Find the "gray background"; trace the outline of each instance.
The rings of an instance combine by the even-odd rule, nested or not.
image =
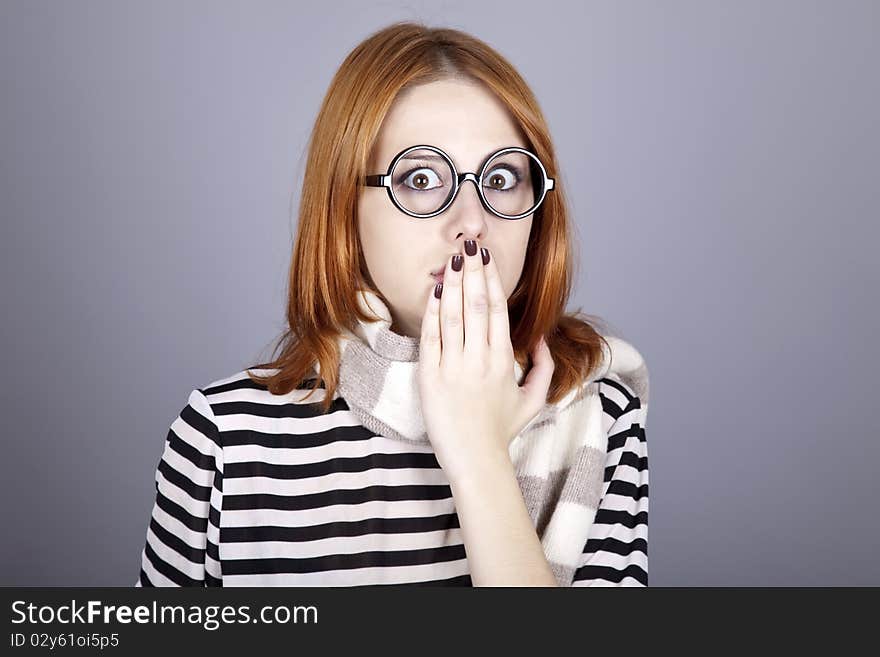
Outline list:
[[[310,8],[294,2],[4,2],[0,3],[2,258],[3,420],[1,585],[131,585],[137,577],[154,492],[153,479],[168,428],[192,389],[256,363],[282,328],[285,283],[308,134],[331,77],[354,44],[391,21],[411,18],[470,31],[508,56],[533,87],[548,118],[578,227],[581,264],[571,308],[600,315],[641,351],[650,366],[652,392],[647,431],[651,470],[650,585],[880,585],[877,432],[873,421],[878,379],[878,154],[880,2],[626,2],[335,2]]]

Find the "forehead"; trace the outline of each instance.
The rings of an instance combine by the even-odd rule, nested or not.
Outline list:
[[[489,153],[507,146],[529,147],[515,120],[503,102],[482,86],[460,80],[443,80],[407,89],[396,99],[384,120],[374,148],[373,159],[378,166],[386,167],[397,153],[415,144],[428,144],[441,148],[449,155],[457,167],[474,171]]]

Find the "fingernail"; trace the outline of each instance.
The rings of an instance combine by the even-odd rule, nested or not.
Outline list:
[[[481,251],[482,259],[484,265],[488,264],[490,257],[488,249],[484,247],[481,247]]]
[[[464,244],[465,246],[465,251],[468,256],[474,256],[477,251],[476,240],[466,240]]]
[[[435,286],[434,292],[434,296],[439,299],[440,298],[442,293],[443,284],[442,282],[438,282]]]
[[[455,254],[452,259],[452,269],[457,272],[461,270],[463,265],[463,256],[459,254]]]

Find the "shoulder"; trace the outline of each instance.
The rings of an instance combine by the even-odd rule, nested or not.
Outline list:
[[[596,381],[597,391],[601,403],[603,420],[603,427],[608,435],[636,431],[643,435],[647,417],[647,404],[636,389],[628,382],[615,375],[607,375]]]
[[[619,388],[623,394],[625,388],[628,394],[639,397],[643,404],[647,405],[649,396],[649,373],[646,360],[642,353],[631,343],[617,336],[603,335],[604,341],[602,362],[594,373],[593,379],[598,381],[603,379],[620,384]]]
[[[310,417],[322,414],[317,405],[324,400],[326,392],[323,382],[314,378],[307,378],[299,383],[293,390],[284,394],[273,394],[266,384],[253,380],[250,375],[265,376],[276,373],[278,369],[247,368],[224,377],[213,380],[194,390],[191,396],[204,400],[201,406],[222,431],[229,428],[242,428],[259,423],[265,419]],[[311,390],[317,382],[317,390]],[[333,404],[338,405],[338,401],[334,400]]]
[[[616,375],[606,375],[596,381],[596,390],[602,403],[603,411],[611,415],[616,419],[628,411],[641,406],[643,402],[637,391],[628,383]]]
[[[649,396],[649,374],[646,360],[640,351],[631,343],[617,336],[603,335],[607,345],[603,343],[603,360],[591,379],[601,402],[606,429],[616,424],[620,425],[628,421],[635,421],[644,426],[646,418]]]
[[[284,395],[275,395],[269,391],[266,384],[254,380],[251,376],[264,377],[277,373],[279,369],[259,368],[247,368],[222,378],[211,381],[198,389],[210,401],[224,401],[267,398],[296,402],[306,393],[310,391],[315,382],[315,377],[307,378],[299,383],[291,392]],[[323,384],[319,379],[318,384],[319,391],[324,389]]]

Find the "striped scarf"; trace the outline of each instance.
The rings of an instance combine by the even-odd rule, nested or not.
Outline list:
[[[547,558],[560,586],[570,586],[601,498],[607,447],[607,435],[602,421],[603,411],[596,380],[605,377],[624,382],[639,396],[643,408],[648,404],[648,372],[644,360],[634,347],[620,338],[604,335],[611,346],[611,353],[603,343],[603,362],[588,379],[555,404],[547,404],[511,442],[509,451],[521,492]],[[357,419],[375,434],[415,444],[430,444],[422,418],[417,383],[419,338],[404,336],[391,331],[392,318],[387,307],[374,292],[361,289],[359,296],[360,307],[378,320],[356,326],[353,334],[346,331],[338,340],[341,355],[338,390]],[[515,362],[514,379],[521,385],[524,379],[522,366]]]

